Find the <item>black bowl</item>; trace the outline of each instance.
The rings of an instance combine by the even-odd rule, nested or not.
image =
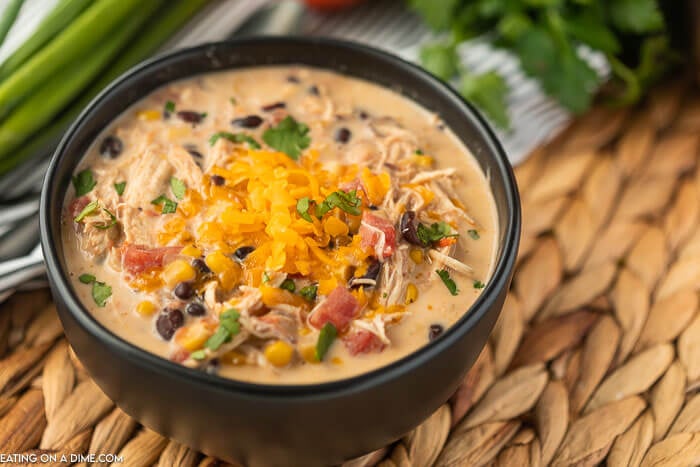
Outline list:
[[[152,429],[213,456],[254,465],[277,465],[310,466],[337,463],[391,443],[418,425],[451,396],[482,349],[501,310],[512,275],[519,240],[520,217],[518,193],[511,169],[503,150],[486,123],[473,108],[442,82],[415,66],[389,54],[356,44],[326,39],[280,38],[256,38],[205,45],[156,58],[129,71],[93,100],[66,133],[50,163],[41,198],[41,239],[51,286],[65,332],[76,353],[95,381],[124,411]],[[79,301],[68,279],[60,234],[62,205],[72,174],[81,157],[99,132],[126,108],[164,83],[207,72],[269,64],[301,64],[334,70],[392,88],[439,114],[471,151],[488,177],[498,210],[499,234],[497,263],[491,279],[472,308],[441,337],[412,354],[385,367],[350,379],[311,385],[287,386],[253,384],[230,380],[189,369],[145,351],[121,339],[97,322]]]

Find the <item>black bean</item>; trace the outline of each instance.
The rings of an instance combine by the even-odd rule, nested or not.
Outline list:
[[[249,115],[244,117],[233,119],[231,122],[232,125],[244,128],[248,128],[251,129],[256,128],[263,123],[263,119],[257,115]]]
[[[335,140],[341,143],[347,143],[350,139],[352,135],[351,131],[348,128],[342,127],[335,132]]]
[[[377,259],[368,266],[367,270],[364,275],[358,278],[353,277],[349,280],[348,285],[352,288],[358,287],[364,285],[356,283],[358,279],[370,279],[376,281],[378,277],[381,268],[381,264]]]
[[[408,242],[415,245],[421,246],[425,246],[418,236],[417,232],[417,228],[415,223],[415,219],[416,215],[414,211],[406,211],[401,217],[399,225],[401,233],[404,239]]]
[[[281,109],[286,108],[286,104],[287,103],[279,101],[281,102],[277,102],[263,106],[262,109],[263,111],[268,112],[277,109]]]
[[[160,336],[166,341],[171,339],[177,329],[181,327],[184,323],[184,315],[179,309],[173,308],[165,308],[158,316],[156,322],[156,329]]]
[[[235,250],[234,255],[235,258],[239,261],[244,261],[249,254],[253,252],[255,248],[251,246],[242,246]]]
[[[379,209],[376,205],[370,205],[369,208],[370,210],[375,211]]]
[[[189,282],[179,282],[173,290],[173,294],[178,298],[182,300],[187,300],[193,297],[195,292],[193,285]]]
[[[193,111],[186,110],[184,111],[178,111],[177,114],[178,118],[188,123],[192,123],[194,125],[200,123],[206,114],[201,113]]]
[[[444,331],[444,327],[442,325],[438,324],[431,324],[429,329],[429,333],[428,336],[430,341],[434,340],[435,339],[441,335]]]
[[[201,303],[197,302],[192,302],[188,303],[185,309],[186,313],[192,316],[201,316],[205,314],[205,308]]]
[[[320,91],[318,87],[316,85],[312,85],[308,87],[307,92],[312,95],[314,96],[318,96],[320,95]]]
[[[358,117],[362,120],[367,120],[365,119],[369,118],[369,114],[365,111],[364,110],[360,110],[358,113]]]
[[[204,274],[212,273],[210,269],[202,259],[197,258],[192,261],[192,266],[199,271]]]
[[[185,148],[191,156],[197,159],[202,159],[203,155],[198,150],[196,146],[194,145],[186,145]]]
[[[123,144],[120,138],[111,135],[104,138],[100,146],[99,150],[101,155],[109,158],[113,159],[119,156],[123,149]]]
[[[286,77],[287,82],[294,83],[299,83],[300,81],[300,79],[296,76],[294,75],[290,75]]]
[[[210,178],[212,183],[217,186],[221,186],[224,185],[225,181],[225,180],[222,176],[218,175],[212,175]]]

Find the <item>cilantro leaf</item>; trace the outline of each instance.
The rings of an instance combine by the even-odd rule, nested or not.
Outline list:
[[[95,276],[91,274],[85,273],[86,274],[81,274],[78,279],[81,283],[86,284],[90,284],[94,282],[95,282],[96,278]]]
[[[169,114],[174,113],[176,109],[176,105],[175,104],[173,101],[168,100],[165,104],[164,107],[164,112],[165,114]]]
[[[473,287],[476,289],[481,289],[485,287],[485,284],[482,282],[478,280],[475,280],[473,283]]]
[[[295,120],[290,115],[277,124],[277,126],[268,128],[263,134],[263,139],[266,144],[272,148],[285,153],[294,160],[298,160],[302,150],[306,149],[310,144],[309,130],[308,126]]]
[[[664,22],[656,0],[610,0],[609,11],[612,21],[616,27],[623,31],[633,33],[643,33],[654,32],[660,30],[664,27]]]
[[[111,212],[105,208],[103,208],[103,212],[107,213],[110,218],[109,222],[103,225],[95,225],[95,228],[102,230],[106,230],[117,224],[117,219],[115,215]]]
[[[318,361],[322,361],[330,347],[337,335],[337,330],[335,326],[331,323],[327,322],[322,328],[319,335],[316,346],[315,351],[315,356]]]
[[[352,215],[361,215],[360,205],[361,207],[361,199],[356,194],[355,190],[348,192],[339,190],[328,195],[324,201],[320,204],[316,205],[315,212],[316,217],[320,219],[325,214],[336,207]]]
[[[442,239],[448,237],[455,237],[459,234],[451,234],[451,227],[445,222],[432,223],[428,228],[422,223],[417,224],[416,232],[418,237],[425,246],[429,245]]]
[[[94,179],[92,171],[89,169],[85,169],[72,178],[72,182],[74,186],[76,193],[76,197],[82,196],[90,192],[96,186],[96,182]]]
[[[115,183],[114,186],[115,190],[119,196],[123,195],[125,189],[126,183],[126,181],[122,181],[124,182]]]
[[[480,239],[480,235],[478,231],[474,229],[467,230],[469,235],[472,239],[476,240]]]
[[[151,205],[152,204],[160,206],[162,205],[161,214],[166,214],[175,213],[177,209],[177,203],[171,200],[164,195],[161,195],[155,199],[151,201]]]
[[[87,204],[78,215],[74,218],[74,222],[78,223],[82,221],[86,217],[95,213],[99,206],[97,199]]]
[[[92,282],[92,297],[96,304],[100,307],[104,307],[108,298],[112,295],[112,290],[111,286],[105,284],[105,283],[97,281]]]
[[[183,199],[186,193],[186,187],[185,183],[181,180],[171,176],[170,182],[171,190],[176,199],[181,200]]]
[[[460,92],[463,97],[477,105],[484,113],[488,118],[492,120],[495,124],[504,129],[508,129],[510,122],[507,109],[506,97],[508,93],[508,88],[504,79],[497,73],[492,71],[477,75],[471,74],[464,74],[460,84]]]
[[[410,0],[409,5],[423,17],[428,25],[435,30],[445,29],[449,27],[453,19],[457,9],[461,2],[460,0]]]
[[[440,270],[436,270],[436,272],[449,291],[451,295],[455,296],[458,295],[457,285],[454,281],[450,276],[448,271],[445,269]]]
[[[458,58],[453,44],[448,44],[437,42],[427,44],[421,48],[420,55],[421,62],[424,68],[441,79],[448,80],[456,74],[458,70],[457,66],[459,58]]]
[[[301,296],[305,299],[309,301],[316,301],[318,286],[316,285],[310,285],[300,289],[299,294]]]
[[[212,147],[220,138],[226,139],[233,143],[247,143],[253,149],[260,149],[261,145],[252,137],[244,133],[233,133],[221,131],[213,134],[209,139],[209,143]]]
[[[296,289],[296,286],[293,280],[289,279],[285,279],[280,285],[279,287],[284,290],[294,293]]]
[[[621,46],[617,38],[611,29],[610,30],[603,20],[590,11],[584,10],[582,13],[575,16],[564,17],[564,28],[566,32],[574,38],[588,45],[593,48],[609,54],[616,54],[621,50]]]
[[[301,218],[311,223],[313,222],[312,218],[308,212],[310,205],[310,199],[307,197],[303,197],[298,200],[296,205],[296,209]]]

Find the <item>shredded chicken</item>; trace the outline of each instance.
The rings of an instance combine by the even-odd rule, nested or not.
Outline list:
[[[378,280],[379,286],[377,292],[380,302],[384,305],[403,303],[408,285],[408,275],[410,264],[410,260],[408,255],[409,249],[407,245],[401,245],[387,261],[381,270],[380,276]]]
[[[458,272],[469,275],[473,273],[473,269],[469,266],[452,257],[437,250],[431,249],[429,251],[429,255],[436,265],[437,269],[441,269],[444,265],[445,266]]]
[[[187,187],[199,191],[201,187],[203,175],[201,170],[194,160],[191,154],[179,145],[172,144],[168,153],[168,160],[171,162],[175,169],[175,175],[183,181]]]
[[[126,186],[124,194],[124,199],[127,204],[133,207],[138,207],[152,209],[151,201],[165,193],[171,176],[173,172],[173,167],[166,159],[161,148],[155,145],[151,145],[139,156],[135,158],[134,165],[131,167],[129,181]]]
[[[367,331],[377,336],[384,344],[389,345],[391,344],[391,340],[386,336],[386,325],[398,322],[404,316],[405,316],[409,313],[390,313],[388,314],[382,314],[376,315],[371,321],[358,319],[354,321],[353,326]]]

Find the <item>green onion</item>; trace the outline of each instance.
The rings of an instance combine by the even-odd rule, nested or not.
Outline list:
[[[74,218],[74,222],[78,223],[82,221],[86,217],[94,213],[98,208],[98,201],[96,200],[87,204],[79,214]]]
[[[316,300],[318,287],[317,285],[311,285],[301,288],[298,294],[301,296],[305,299],[312,302]]]
[[[185,183],[181,180],[175,177],[171,177],[170,184],[172,192],[176,199],[181,200],[184,198],[186,191],[186,187]]]
[[[195,360],[201,360],[205,359],[206,355],[206,353],[204,350],[200,349],[195,351],[190,354],[190,357]]]
[[[119,196],[123,195],[125,189],[126,183],[124,180],[123,182],[115,183],[114,186],[115,190]]]
[[[107,223],[103,225],[95,225],[95,228],[102,230],[106,230],[117,224],[117,219],[115,215],[111,212],[105,208],[103,208],[103,211],[110,217],[110,221]]]
[[[456,296],[458,293],[457,286],[453,279],[450,277],[449,272],[445,269],[437,270],[436,272],[449,291],[451,295]]]
[[[0,17],[0,44],[3,42],[8,32],[14,23],[24,1],[25,0],[10,0],[2,13],[2,17]]]
[[[78,279],[81,283],[86,284],[90,284],[94,282],[95,282],[96,278],[95,276],[91,274],[85,273],[86,274],[81,274]]]
[[[138,31],[145,22],[149,14],[153,13],[161,0],[144,3],[141,15],[121,27],[91,52],[77,61],[66,66],[62,69],[56,71],[54,76],[10,114],[0,126],[0,158],[10,153],[20,145],[24,140],[49,122],[94,79],[109,62]],[[22,72],[19,70],[4,83],[0,84],[0,115],[6,113],[8,98],[3,98],[3,88]]]
[[[209,143],[212,147],[220,138],[226,139],[233,143],[247,143],[253,149],[260,149],[261,147],[259,143],[252,137],[244,133],[233,133],[221,131],[212,135],[209,140]]]
[[[240,332],[240,323],[237,321],[240,316],[239,312],[235,309],[231,308],[222,313],[219,318],[220,320],[220,325],[216,332],[206,341],[205,346],[206,347],[212,350],[216,350],[223,344],[230,341],[232,337]]]
[[[322,361],[331,345],[335,339],[337,335],[337,330],[335,326],[331,323],[327,322],[323,327],[320,332],[318,340],[316,345],[315,354],[317,360]]]
[[[0,80],[3,80],[9,76],[31,57],[33,54],[43,46],[57,34],[67,28],[72,21],[93,1],[91,0],[61,0],[55,6],[52,11],[43,18],[37,27],[27,39],[13,52],[4,60],[0,66]]]

